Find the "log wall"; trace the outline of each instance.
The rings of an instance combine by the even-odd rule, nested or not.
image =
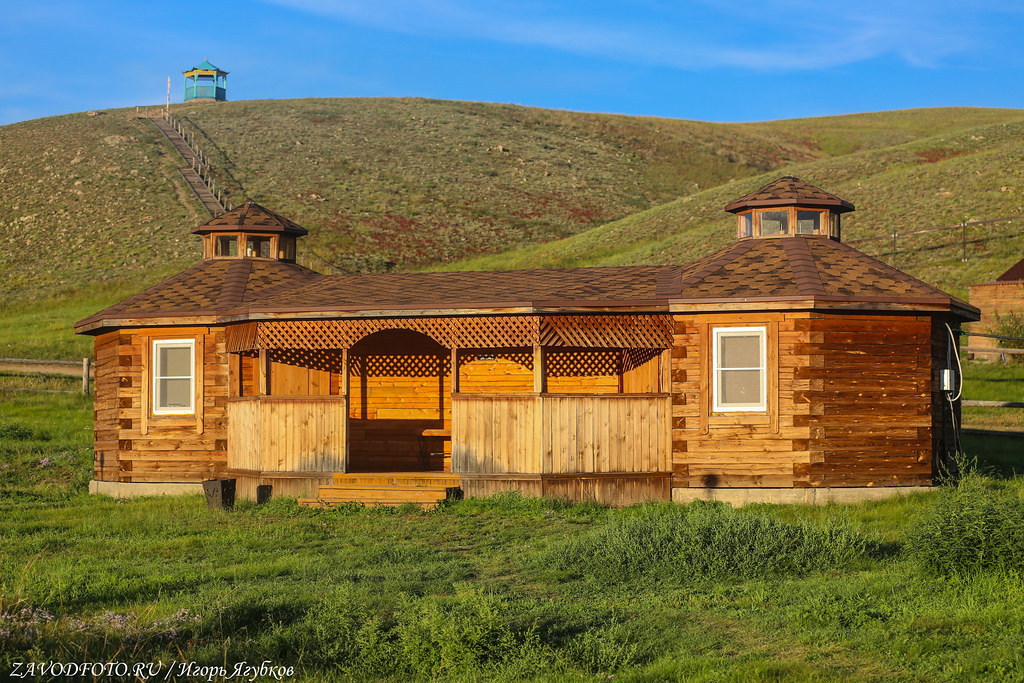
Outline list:
[[[1011,312],[1024,313],[1024,281],[1009,281],[973,285],[969,287],[969,302],[981,310],[981,320],[970,324],[970,331],[981,334],[992,334],[996,323],[996,316]],[[983,337],[971,338],[971,346],[998,347],[997,340]]]
[[[675,344],[672,354],[672,417],[673,487],[907,486],[931,483],[933,440],[932,395],[934,378],[932,324],[929,316],[876,316],[802,312],[675,316]],[[768,408],[761,412],[713,413],[711,397],[711,331],[714,327],[765,325],[767,329]]]
[[[226,404],[228,396],[228,362],[223,328],[190,327],[173,329],[161,328],[127,330],[100,335],[96,338],[95,477],[99,480],[133,482],[179,482],[198,481],[222,475],[226,464]],[[187,415],[154,415],[151,410],[150,383],[151,346],[154,339],[194,339],[197,361],[197,396],[195,413]]]
[[[116,331],[97,336],[94,345],[94,478],[103,481],[119,481],[120,473],[119,457],[120,453],[118,448],[121,422],[119,415],[118,387],[120,379],[119,350],[124,336],[124,344],[130,344],[129,336]]]
[[[932,484],[932,400],[933,382],[932,359],[932,324],[929,316],[817,316],[796,326],[808,335],[807,348],[811,365],[804,373],[811,382],[806,396],[811,406],[808,467],[796,467],[796,486],[903,486]]]

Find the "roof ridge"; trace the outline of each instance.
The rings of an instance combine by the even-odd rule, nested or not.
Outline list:
[[[247,278],[244,290],[236,303],[241,304],[251,304],[257,302],[262,298],[273,296],[283,291],[307,284],[315,280],[330,277],[326,275],[306,268],[297,264],[288,264],[296,269],[294,276],[275,285],[260,290],[250,291],[249,282],[252,273],[247,274]]]
[[[826,293],[823,280],[806,238],[782,239],[788,263],[795,282],[801,294],[805,294],[813,296],[824,296]]]
[[[222,288],[217,300],[216,307],[223,308],[240,303],[244,295],[252,267],[252,261],[246,260],[231,261],[223,281]]]

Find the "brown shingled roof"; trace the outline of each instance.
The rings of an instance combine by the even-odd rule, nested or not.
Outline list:
[[[851,247],[823,237],[798,236],[739,241],[717,253],[689,265],[681,272],[681,288],[675,299],[680,302],[698,303],[716,301],[768,300],[798,299],[819,302],[867,302],[881,304],[947,306],[970,311],[973,307],[901,271],[868,256]]]
[[[294,264],[273,261],[238,259],[209,260],[75,324],[80,333],[129,324],[123,321],[160,318],[218,320],[379,315],[409,316],[524,311],[623,311],[666,312],[720,306],[747,305],[757,309],[796,305],[819,308],[866,307],[877,310],[948,310],[966,319],[977,317],[977,311],[968,304],[848,246],[820,236],[793,236],[741,241],[687,266],[635,266],[514,271],[321,275]]]
[[[997,278],[997,282],[1019,281],[1024,280],[1024,258],[1012,266],[1005,272]]]
[[[736,213],[747,208],[758,207],[799,205],[803,206],[826,207],[837,213],[842,213],[855,210],[854,205],[816,186],[810,184],[794,176],[784,176],[736,200],[725,207],[725,211]]]
[[[76,323],[76,329],[91,327],[106,320],[200,316],[215,316],[263,294],[270,294],[280,287],[292,287],[305,280],[325,277],[307,268],[286,262],[239,259],[205,261],[116,304],[100,311]]]
[[[226,232],[242,230],[265,232],[276,232],[297,235],[307,235],[308,231],[292,221],[251,201],[247,201],[241,205],[216,217],[192,230],[193,234],[204,234],[214,232]]]
[[[532,306],[536,307],[553,306],[572,307],[665,305],[664,274],[675,269],[664,266],[626,266],[616,267],[474,272],[441,272],[339,275],[329,276],[254,301],[251,310],[268,311],[345,311],[392,309],[495,308]]]

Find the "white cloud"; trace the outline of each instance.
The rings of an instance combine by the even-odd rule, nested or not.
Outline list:
[[[638,0],[629,3],[513,2],[475,0],[266,0],[273,4],[377,29],[421,36],[433,36],[545,47],[566,52],[682,69],[725,67],[791,71],[825,69],[892,54],[915,66],[928,66],[976,44],[980,15],[990,16],[1001,8],[971,6],[949,0],[925,2],[773,0],[758,2],[739,0],[691,0],[678,3]]]

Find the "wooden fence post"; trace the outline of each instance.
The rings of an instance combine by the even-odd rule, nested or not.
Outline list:
[[[90,369],[91,361],[89,357],[84,357],[82,363],[82,392],[88,396],[90,392],[89,380],[90,378]]]

